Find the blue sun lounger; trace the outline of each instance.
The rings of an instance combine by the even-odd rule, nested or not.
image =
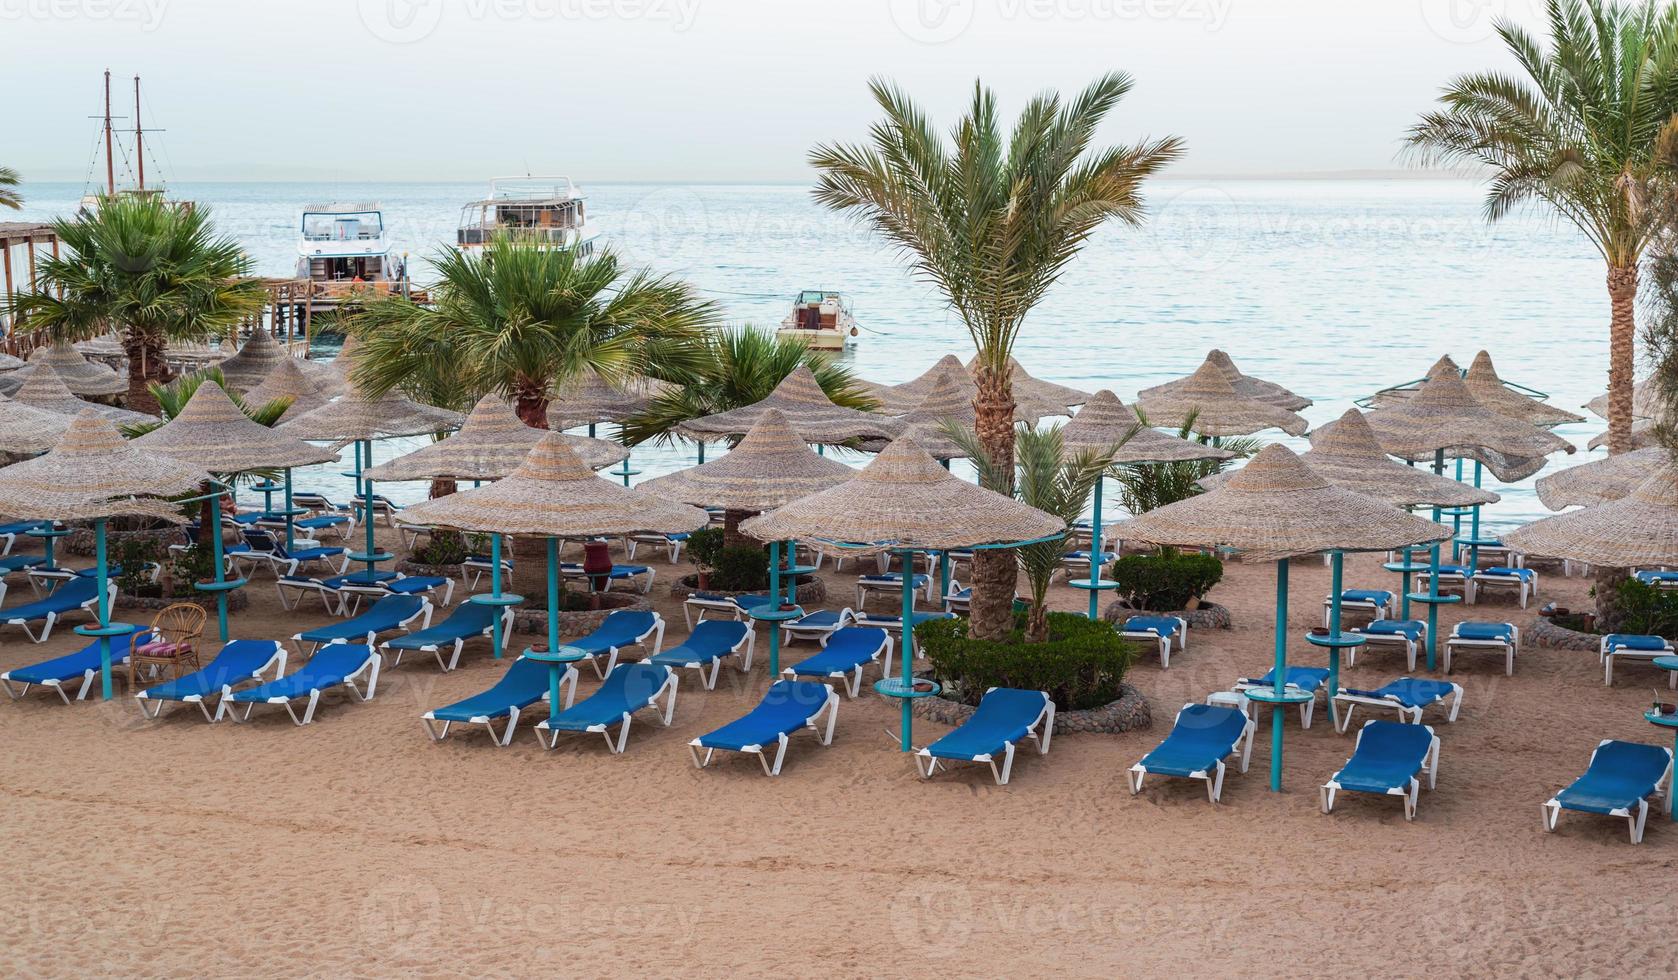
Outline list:
[[[1398,796],[1403,799],[1405,820],[1414,820],[1420,787],[1419,773],[1426,772],[1429,790],[1435,787],[1439,763],[1440,741],[1430,726],[1371,719],[1359,732],[1352,757],[1320,790],[1322,810],[1325,814],[1332,812],[1337,794],[1340,790]]]
[[[1362,690],[1343,687],[1334,697],[1333,703],[1344,707],[1337,714],[1337,731],[1343,734],[1348,730],[1355,708],[1360,705],[1373,708],[1393,709],[1398,712],[1400,722],[1419,725],[1425,708],[1451,700],[1447,722],[1454,723],[1459,715],[1464,692],[1462,686],[1454,683],[1426,678],[1403,677],[1373,690]]]
[[[1495,566],[1476,571],[1472,577],[1477,602],[1479,593],[1489,587],[1509,587],[1516,590],[1517,598],[1522,609],[1526,608],[1529,598],[1538,594],[1538,573],[1535,569],[1504,566]]]
[[[292,638],[298,645],[300,651],[309,652],[320,645],[358,641],[370,647],[375,643],[377,635],[407,628],[412,621],[423,616],[422,628],[429,626],[431,606],[423,597],[390,595],[380,599],[365,612],[351,619],[296,634]],[[308,644],[310,649],[304,650],[304,644]]]
[[[1241,773],[1248,770],[1256,724],[1237,708],[1200,704],[1187,704],[1178,712],[1171,731],[1162,742],[1128,771],[1133,795],[1141,791],[1145,774],[1156,774],[1205,780],[1209,799],[1214,803],[1219,802],[1226,769],[1226,759],[1239,753]]]
[[[783,670],[783,675],[790,678],[809,677],[824,679],[834,678],[844,681],[848,697],[855,698],[859,694],[863,670],[866,665],[884,659],[883,674],[890,675],[892,640],[885,630],[875,627],[850,626],[839,630],[824,639],[821,652]]]
[[[1634,576],[1640,583],[1664,590],[1678,589],[1678,571],[1666,570],[1638,570],[1634,572]]]
[[[677,669],[691,668],[698,671],[702,685],[707,690],[714,689],[721,662],[727,656],[735,655],[741,657],[738,666],[741,673],[749,673],[752,664],[755,644],[755,634],[747,623],[738,621],[712,620],[698,623],[683,643],[649,657],[645,662]]]
[[[892,613],[870,612],[865,610],[857,613],[853,622],[853,626],[883,629],[889,634],[895,636],[902,633],[902,619],[900,613]],[[911,631],[922,623],[934,620],[944,620],[957,618],[955,614],[948,612],[916,611],[911,613]],[[911,638],[909,648],[916,656],[920,656],[918,645]]]
[[[95,578],[77,575],[42,599],[7,610],[0,610],[0,625],[19,625],[34,643],[44,642],[50,637],[54,624],[65,615],[79,610],[91,612],[97,603],[98,584]],[[42,622],[42,631],[37,637],[29,625],[37,621]],[[116,584],[113,580],[109,585],[110,595],[114,599]]]
[[[1404,646],[1407,659],[1407,669],[1412,671],[1416,669],[1418,653],[1426,644],[1427,626],[1423,620],[1378,619],[1364,625],[1352,627],[1348,632],[1363,636],[1367,646],[1386,645]],[[1347,666],[1355,666],[1358,647],[1347,648]]]
[[[31,687],[36,686],[53,689],[67,705],[72,700],[64,686],[80,679],[81,683],[74,700],[83,700],[101,671],[100,641],[96,639],[80,651],[31,665],[0,673],[0,683],[11,698],[17,700],[28,694]],[[142,630],[131,638],[125,637],[110,641],[110,663],[113,669],[127,664],[131,649],[129,639],[135,647],[150,642],[150,630]],[[14,688],[14,684],[22,684],[21,689]]]
[[[1119,629],[1122,637],[1146,641],[1157,645],[1162,669],[1168,669],[1172,649],[1186,650],[1188,623],[1183,617],[1138,615],[1128,617]]]
[[[162,684],[136,692],[135,697],[144,717],[152,719],[158,718],[168,702],[175,702],[198,705],[207,722],[217,721],[221,710],[212,713],[206,700],[247,681],[261,681],[271,669],[276,680],[284,671],[288,657],[282,644],[276,641],[238,640],[226,644],[205,667]]]
[[[1323,693],[1327,697],[1326,688],[1329,672],[1327,668],[1288,666],[1285,683],[1286,688],[1298,690],[1312,695],[1312,699],[1299,704],[1301,728],[1309,729],[1313,720],[1317,693]],[[1268,688],[1274,686],[1275,672],[1273,667],[1258,678],[1240,678],[1231,690],[1243,693],[1254,688]],[[1329,702],[1332,717],[1334,706]]]
[[[1615,740],[1602,740],[1593,752],[1586,772],[1542,806],[1545,830],[1554,833],[1562,809],[1627,818],[1632,844],[1642,843],[1650,799],[1671,792],[1673,752],[1665,747]]]
[[[646,663],[625,663],[614,666],[594,694],[535,725],[537,736],[547,750],[556,748],[561,733],[602,733],[612,754],[621,754],[624,750],[634,713],[649,706],[656,709],[659,698],[668,696],[660,719],[667,728],[672,719],[677,689],[677,676],[667,665]],[[618,737],[614,743],[610,729],[615,725],[619,726]]]
[[[225,710],[237,722],[246,722],[257,703],[282,705],[297,726],[311,724],[322,693],[338,687],[347,687],[361,702],[370,701],[375,694],[381,657],[370,645],[331,643],[323,647],[297,672],[257,686],[235,691],[230,686],[224,688],[217,712],[218,718]],[[300,718],[291,702],[304,698],[308,702]],[[356,682],[363,679],[367,682],[364,694]],[[239,714],[237,706],[230,708],[229,704],[245,706],[243,714]]]
[[[684,617],[687,627],[691,630],[697,622],[705,621],[707,614],[716,613],[727,615],[730,619],[739,620],[744,619],[752,607],[768,603],[771,598],[765,593],[751,593],[735,595],[710,592],[692,592],[684,602]]]
[[[626,581],[641,594],[648,594],[656,577],[656,571],[651,566],[635,564],[614,564],[609,572],[597,577],[606,579],[606,587],[603,591],[608,591],[615,582]],[[586,572],[582,564],[566,562],[560,564],[560,574],[568,580],[577,580],[586,582],[595,577]]]
[[[855,617],[851,608],[846,607],[839,611],[823,610],[808,613],[798,619],[781,624],[784,643],[802,639],[819,640],[851,624]]]
[[[780,774],[791,735],[805,730],[816,731],[820,745],[831,745],[840,698],[831,684],[780,679],[771,685],[758,705],[742,717],[691,741],[689,747],[695,765],[703,770],[711,761],[717,750],[756,755],[766,775],[773,777]],[[777,746],[772,763],[763,750],[771,744]],[[822,724],[823,713],[826,717],[825,729]]]
[[[1391,617],[1396,595],[1389,590],[1369,589],[1346,589],[1341,592],[1341,608],[1343,612],[1368,612],[1375,621]],[[1332,614],[1333,596],[1329,595],[1323,600],[1324,616],[1324,626],[1329,628]]]
[[[507,642],[514,616],[513,607],[497,608],[474,602],[464,602],[439,624],[381,642],[380,649],[395,652],[388,666],[399,667],[404,651],[431,652],[444,672],[452,671],[457,667],[465,641],[475,638],[489,638],[495,629],[501,629],[503,647]],[[442,650],[451,647],[451,654],[445,659]]]
[[[1492,650],[1505,654],[1506,675],[1513,676],[1515,659],[1519,644],[1519,630],[1514,624],[1464,621],[1455,625],[1443,645],[1443,670],[1448,673],[1452,670],[1453,654],[1459,650]]]
[[[1675,655],[1676,651],[1671,642],[1659,636],[1634,634],[1610,634],[1602,638],[1599,648],[1599,658],[1604,666],[1604,685],[1611,685],[1616,659],[1651,661],[1659,657]]]
[[[545,699],[549,693],[549,664],[519,656],[488,690],[449,705],[427,711],[421,718],[423,727],[434,742],[447,738],[451,726],[457,724],[480,724],[485,726],[497,745],[504,747],[510,744],[523,709]],[[566,664],[567,678],[571,683],[570,692],[574,694],[577,671]],[[505,730],[498,735],[493,728],[493,721],[506,718]]]
[[[859,576],[856,583],[856,609],[860,610],[865,608],[868,597],[879,592],[901,597],[903,577],[900,573],[885,573]],[[925,573],[914,573],[910,580],[911,593],[918,593],[928,590],[932,582],[932,577]]]
[[[617,664],[620,650],[638,645],[648,649],[648,654],[656,656],[662,647],[664,623],[658,612],[619,610],[610,613],[598,628],[583,637],[562,644],[585,651],[598,676],[604,678]],[[603,670],[599,660],[606,657],[606,664]],[[653,638],[649,649],[647,641],[649,637]]]
[[[1053,733],[1056,704],[1042,691],[992,687],[986,692],[972,716],[960,726],[915,753],[915,763],[922,778],[931,778],[948,760],[988,764],[998,786],[1009,782],[1017,742],[1028,736],[1038,743],[1039,754],[1047,754]],[[998,769],[996,758],[999,754],[1004,758]]]

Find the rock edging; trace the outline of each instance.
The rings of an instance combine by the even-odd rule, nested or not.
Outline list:
[[[1055,733],[1085,733],[1116,734],[1150,728],[1152,723],[1150,702],[1138,689],[1128,683],[1121,686],[1121,695],[1118,700],[1096,708],[1077,710],[1057,710],[1055,720]],[[952,726],[960,725],[972,716],[976,707],[936,695],[911,701],[916,717]]]
[[[1125,604],[1123,600],[1113,600],[1103,613],[1103,618],[1108,622],[1116,624],[1133,615],[1181,617],[1186,620],[1190,629],[1232,629],[1232,618],[1229,609],[1221,605],[1203,600],[1198,609],[1161,612],[1136,609]]]
[[[1537,623],[1528,629],[1525,639],[1537,646],[1545,648],[1597,652],[1601,649],[1601,635],[1581,632],[1557,625],[1549,617],[1539,617]]]

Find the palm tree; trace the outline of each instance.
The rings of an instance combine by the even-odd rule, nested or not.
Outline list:
[[[491,391],[507,396],[527,425],[547,427],[547,407],[558,385],[588,368],[611,380],[639,373],[678,379],[700,367],[696,344],[717,321],[717,309],[685,283],[644,270],[626,272],[610,249],[587,258],[568,251],[499,238],[478,253],[446,248],[435,261],[440,278],[430,291],[434,306],[424,307],[398,296],[374,300],[345,319],[346,328],[360,340],[355,381],[376,395],[397,387],[426,399],[414,386],[452,391],[464,405]]]
[[[22,206],[22,196],[15,190],[21,183],[21,177],[14,169],[7,167],[0,167],[0,207],[8,208],[14,210],[20,210]]]
[[[820,175],[814,197],[825,206],[863,219],[908,255],[913,271],[938,289],[968,329],[977,351],[977,432],[992,462],[993,490],[1009,493],[1013,487],[1014,413],[1009,358],[1022,323],[1097,226],[1111,217],[1131,226],[1142,222],[1141,183],[1181,154],[1181,142],[1173,137],[1106,149],[1091,148],[1096,129],[1132,86],[1129,76],[1115,72],[1101,77],[1067,103],[1055,92],[1037,96],[1024,108],[1010,133],[1003,133],[993,92],[976,83],[970,109],[946,141],[905,93],[880,79],[871,82],[871,92],[886,117],[873,127],[869,145],[821,145],[810,156]],[[986,551],[975,561],[970,636],[1000,641],[1009,631],[1017,560],[1006,552]]]
[[[248,278],[249,258],[232,238],[215,236],[207,208],[177,206],[152,196],[126,195],[102,200],[78,219],[55,220],[52,227],[67,251],[42,262],[35,291],[19,294],[9,308],[15,317],[60,339],[87,339],[120,327],[129,367],[129,406],[154,413],[158,406],[149,386],[171,376],[163,353],[170,340],[205,340],[223,334],[262,309],[268,293],[259,280]]]
[[[1422,162],[1467,163],[1490,168],[1490,186],[1483,207],[1487,220],[1497,220],[1528,201],[1542,201],[1579,228],[1605,259],[1610,303],[1609,452],[1631,450],[1635,322],[1640,260],[1669,210],[1672,145],[1678,134],[1678,8],[1651,0],[1624,6],[1602,0],[1550,0],[1548,48],[1515,24],[1500,20],[1496,30],[1520,66],[1520,77],[1489,71],[1455,78],[1440,98],[1442,109],[1425,114],[1409,133],[1407,143]]]

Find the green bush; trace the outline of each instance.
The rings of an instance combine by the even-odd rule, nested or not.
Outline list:
[[[1622,616],[1616,632],[1658,636],[1670,639],[1678,638],[1678,593],[1660,589],[1628,577],[1617,587]]]
[[[1135,652],[1134,646],[1120,637],[1112,624],[1071,613],[1048,612],[1050,639],[1047,643],[1029,644],[1023,642],[1026,614],[1016,614],[1016,628],[1009,639],[999,642],[970,639],[967,619],[931,620],[916,627],[915,636],[932,665],[934,675],[956,699],[975,706],[989,687],[1007,687],[1046,691],[1060,709],[1087,709],[1117,701],[1123,680]]]
[[[686,552],[697,568],[704,570],[714,569],[720,555],[724,548],[724,530],[720,527],[707,527],[691,533],[686,544]]]
[[[469,544],[467,537],[461,533],[438,530],[433,532],[424,545],[415,548],[409,556],[410,560],[420,564],[433,565],[455,565],[464,562],[475,545]],[[486,540],[484,552],[488,553],[487,536],[475,535],[472,537]]]
[[[1111,566],[1112,577],[1119,585],[1117,593],[1130,607],[1142,610],[1164,612],[1184,610],[1194,597],[1203,596],[1221,580],[1223,569],[1221,561],[1213,555],[1167,551],[1156,555],[1133,555],[1119,558]]]
[[[170,598],[188,598],[199,594],[193,587],[194,583],[215,580],[215,559],[213,547],[202,547],[196,542],[182,551],[171,552],[168,566],[170,581]]]
[[[156,596],[160,594],[160,588],[152,583],[149,572],[146,567],[147,563],[161,563],[168,554],[166,546],[158,539],[147,537],[128,537],[119,542],[114,549],[113,564],[121,567],[123,573],[115,578],[120,593],[132,596]]]
[[[709,583],[713,589],[729,592],[753,591],[766,589],[769,583],[769,561],[767,553],[761,547],[738,546],[721,549],[714,559]]]

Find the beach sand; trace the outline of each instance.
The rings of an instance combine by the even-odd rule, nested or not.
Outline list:
[[[795,740],[781,778],[769,780],[749,757],[696,771],[684,743],[746,710],[766,686],[764,641],[751,677],[725,669],[714,693],[684,674],[672,728],[638,720],[622,757],[588,735],[543,752],[527,726],[502,750],[476,728],[434,745],[419,727],[421,712],[486,688],[502,668],[476,643],[453,674],[419,658],[385,672],[371,704],[329,695],[311,726],[297,729],[279,708],[259,709],[250,725],[208,725],[189,707],[146,723],[128,696],[67,706],[48,693],[0,705],[5,760],[0,799],[9,866],[0,883],[0,943],[11,975],[123,974],[410,975],[991,975],[1033,972],[1115,977],[1214,967],[1257,974],[1596,975],[1674,971],[1672,890],[1678,828],[1652,813],[1645,845],[1631,846],[1622,820],[1567,813],[1556,835],[1541,832],[1539,805],[1580,772],[1600,738],[1668,743],[1641,715],[1661,675],[1630,665],[1605,689],[1595,655],[1525,647],[1512,679],[1493,655],[1469,656],[1452,675],[1467,691],[1460,721],[1444,726],[1440,780],[1408,824],[1396,799],[1346,794],[1332,816],[1319,813],[1317,787],[1349,757],[1354,737],[1337,735],[1322,712],[1309,732],[1287,719],[1285,793],[1267,790],[1270,723],[1264,721],[1247,775],[1231,774],[1215,807],[1198,781],[1158,779],[1131,797],[1124,771],[1162,738],[1176,709],[1270,662],[1273,566],[1232,564],[1210,598],[1232,608],[1233,631],[1198,631],[1167,672],[1150,656],[1129,677],[1153,701],[1154,730],[1119,736],[1058,734],[1047,757],[1022,751],[1006,788],[977,766],[922,783],[891,741],[895,708],[871,693],[843,704],[833,747]],[[283,613],[265,576],[251,587],[252,609],[234,616],[235,637],[280,638],[326,620],[317,607]],[[1324,662],[1296,636],[1320,620],[1328,571],[1316,559],[1293,564],[1294,663]],[[0,642],[0,669],[34,662],[81,645],[66,626],[40,646],[7,627]],[[1346,673],[1353,686],[1375,686],[1404,672],[1402,654],[1384,647]],[[1373,555],[1348,559],[1347,587],[1397,587]],[[655,592],[673,645],[686,634],[661,555]],[[1544,573],[1542,600],[1585,606],[1588,582]],[[1468,612],[1530,627],[1536,615],[1499,596]],[[1082,609],[1083,595],[1056,584],[1056,607]],[[835,599],[851,595],[851,577],[828,574]],[[918,720],[921,744],[943,729]]]

